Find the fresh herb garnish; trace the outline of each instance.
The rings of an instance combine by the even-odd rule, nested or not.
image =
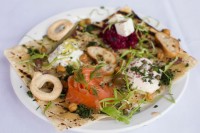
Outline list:
[[[67,65],[65,68],[68,75],[72,75],[74,72],[74,67],[70,65]]]
[[[90,75],[90,79],[97,78],[101,76],[101,73],[99,71],[102,67],[106,65],[105,63],[100,63],[100,65],[99,63],[91,73]]]
[[[105,107],[101,110],[104,114],[105,113],[113,118],[119,120],[117,121],[121,121],[127,124],[131,123],[130,122],[129,118],[126,116],[122,114],[124,113],[120,111],[115,108],[116,107],[110,106],[111,107],[108,106],[106,107]]]
[[[39,54],[40,53],[38,49],[31,48],[27,48],[29,56],[30,55],[31,56],[37,54]]]
[[[98,92],[95,86],[91,86],[92,94],[96,96],[98,96]]]
[[[127,124],[131,123],[130,122],[130,118],[131,119],[133,115],[139,111],[141,107],[140,107],[143,102],[144,104],[144,100],[143,98],[140,102],[139,100],[138,106],[134,108],[131,109],[129,113],[128,111],[125,115],[124,112],[124,108],[123,110],[119,110],[121,109],[119,108],[125,105],[122,104],[119,104],[122,100],[118,100],[118,102],[113,105],[117,105],[118,103],[119,105],[120,107],[119,107],[108,105],[110,106],[106,106],[101,109],[102,112],[105,113],[113,118],[123,122]],[[109,101],[114,100],[110,98],[109,100],[108,98]],[[112,103],[111,101],[110,103]]]
[[[129,119],[133,117],[132,116],[136,113],[140,111],[141,105],[142,104],[146,101],[143,99],[141,100],[140,100],[137,107],[133,108],[129,114],[128,118],[129,116]]]
[[[163,72],[160,80],[160,83],[164,85],[170,85],[172,80],[174,77],[174,75],[171,69],[166,70],[168,71]]]
[[[124,17],[127,18],[134,18],[134,14],[131,12],[129,13]]]
[[[26,60],[21,61],[18,63],[26,63],[28,67],[28,69],[30,65],[34,67],[40,66],[41,67],[42,62],[39,61],[43,59],[48,56],[47,55],[46,53],[40,53],[38,49],[35,49],[31,47],[32,48],[27,48],[28,51],[27,52],[30,56],[30,58]]]
[[[88,42],[87,47],[93,46],[97,45],[97,42],[91,41],[92,42]]]
[[[100,107],[101,112],[105,113],[113,118],[128,124],[129,123],[132,116],[140,110],[140,105],[145,102],[143,98],[141,101],[138,101],[138,106],[133,108],[133,107],[128,108],[129,112],[128,112],[124,114],[124,107],[127,107],[128,104],[130,99],[135,95],[135,91],[131,91],[131,90],[125,93],[120,93],[119,90],[115,89],[114,90],[114,97],[110,98],[106,98],[100,101],[101,105],[101,109]]]
[[[164,66],[161,78],[160,83],[164,85],[166,85],[170,87],[171,87],[172,81],[174,77],[174,73],[173,72],[170,68],[178,59],[178,57],[177,57],[172,61],[168,63],[168,64]]]
[[[40,54],[35,54],[30,57],[31,60],[40,59],[42,59],[48,56],[44,53]]]
[[[131,85],[129,80],[127,74],[125,73],[124,79],[126,87],[126,88],[129,92],[130,90]]]
[[[50,106],[51,106],[52,102],[50,100],[50,103],[49,101],[44,109],[44,113],[47,111]]]
[[[33,98],[33,95],[31,91],[27,91],[27,95],[31,98]]]
[[[178,59],[178,57],[175,58],[175,59],[170,62],[166,65],[165,64],[164,71],[165,73]]]
[[[89,25],[87,25],[85,29],[86,32],[91,33],[93,33],[91,32],[97,30],[97,27],[91,24]]]
[[[41,107],[39,106],[35,109],[37,110]]]
[[[66,94],[60,94],[59,98],[64,99],[66,96]]]
[[[84,76],[82,72],[82,69],[78,69],[75,73],[74,78],[76,82],[81,83],[81,84],[86,86],[87,88],[87,83]]]
[[[135,33],[137,34],[138,38],[140,38],[139,35],[139,34],[143,35],[141,34],[148,34],[149,32],[149,30],[147,26],[145,26],[145,22],[143,20],[141,23],[135,24],[135,29],[136,29]]]
[[[120,57],[121,59],[122,57],[122,59],[128,55],[131,55],[131,58],[137,57],[140,58],[144,57],[151,58],[154,56],[152,54],[154,53],[152,53],[147,49],[149,48],[146,48],[141,45],[137,47],[138,48],[132,49],[130,48],[129,50],[125,50]]]
[[[104,28],[102,32],[105,33],[106,30],[110,30],[113,25],[117,23],[118,22],[112,22],[110,23]]]
[[[185,67],[189,67],[189,63],[187,63],[186,62]]]
[[[138,67],[134,66],[130,68],[130,70],[135,72],[137,74],[141,74],[139,75],[145,76],[145,73],[139,70],[142,70]]]
[[[93,109],[89,108],[82,104],[79,104],[77,109],[76,112],[81,118],[87,118],[91,117],[92,113],[93,113]]]

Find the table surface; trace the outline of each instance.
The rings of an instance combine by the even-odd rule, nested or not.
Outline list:
[[[200,9],[199,7],[200,1],[196,0],[147,0],[81,0],[61,0],[57,1],[53,0],[4,0],[0,0],[0,43],[0,99],[1,103],[0,108],[0,132],[3,133],[46,133],[44,132],[53,133],[57,132],[52,126],[34,115],[19,101],[14,92],[10,82],[9,71],[9,63],[3,55],[4,50],[17,44],[26,32],[41,21],[51,16],[64,11],[77,8],[93,6],[101,6],[118,7],[128,5],[136,11],[160,20],[165,25],[172,30],[173,33],[186,42],[189,52],[200,61],[200,24],[200,14],[199,16]],[[200,92],[200,82],[198,77],[200,73],[200,66],[195,67],[190,73],[189,83],[183,96],[173,109],[172,109],[162,117],[147,126],[134,130],[135,133],[156,132],[169,133],[174,133],[178,132],[185,133],[194,133],[199,132],[200,128],[199,120],[200,116],[200,100],[198,99]]]

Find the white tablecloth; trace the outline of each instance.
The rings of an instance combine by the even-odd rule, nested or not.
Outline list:
[[[101,5],[113,7],[118,7],[128,5],[132,7],[136,11],[155,18],[159,20],[168,27],[182,40],[186,42],[189,52],[199,60],[200,60],[200,14],[199,16],[200,8],[199,9],[200,1],[196,0],[122,0],[51,0],[0,0],[0,11],[0,87],[0,133],[54,133],[56,132],[52,125],[47,123],[34,115],[28,110],[24,106],[15,95],[10,82],[9,71],[9,64],[3,55],[3,50],[17,44],[19,41],[27,31],[41,21],[60,12],[76,8],[92,6],[101,6]],[[200,129],[200,104],[199,100],[200,88],[200,80],[198,76],[200,76],[200,67],[198,66],[191,71],[188,87],[183,96],[173,109],[156,121],[147,126],[134,130],[135,133],[147,133],[145,132],[155,133],[159,132],[166,133],[175,133],[179,132],[184,133],[197,133]]]

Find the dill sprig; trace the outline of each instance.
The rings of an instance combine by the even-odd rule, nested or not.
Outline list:
[[[100,77],[101,74],[100,74],[99,70],[107,64],[103,63],[99,63],[91,73],[90,75],[90,79],[91,79],[95,78]]]
[[[86,86],[87,88],[87,83],[85,79],[83,72],[82,74],[82,69],[78,69],[75,73],[74,78],[76,82],[81,83],[81,84]]]

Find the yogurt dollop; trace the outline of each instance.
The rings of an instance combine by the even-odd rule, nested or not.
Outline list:
[[[146,92],[150,93],[154,93],[154,92],[161,87],[159,85],[161,74],[155,71],[154,71],[152,67],[153,63],[152,61],[146,58],[139,58],[130,63],[130,66],[129,64],[128,69],[127,74],[132,85],[131,87],[135,89],[137,89]]]

